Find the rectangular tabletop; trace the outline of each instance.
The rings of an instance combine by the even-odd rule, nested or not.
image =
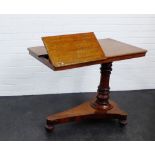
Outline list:
[[[34,47],[28,48],[30,54],[37,59],[49,67],[54,70],[61,70],[73,68],[86,66],[90,65],[99,64],[116,61],[121,60],[129,59],[132,58],[141,57],[145,55],[147,51],[147,50],[130,45],[122,42],[111,39],[107,38],[109,39],[99,39],[98,41],[103,53],[103,55],[99,53],[97,60],[96,58],[90,60],[84,61],[79,63],[79,61],[75,61],[75,63],[61,65],[59,66],[54,66],[50,61],[47,52],[46,48],[43,46]]]

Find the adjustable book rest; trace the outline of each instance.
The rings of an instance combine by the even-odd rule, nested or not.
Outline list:
[[[55,36],[43,37],[42,39],[44,43],[45,47],[41,46],[37,47],[28,48],[30,54],[43,63],[52,69],[56,71],[91,65],[97,64],[101,64],[101,75],[100,82],[97,93],[96,97],[79,105],[78,106],[63,112],[53,114],[47,117],[47,122],[46,129],[49,131],[53,131],[54,125],[68,122],[73,121],[79,121],[79,120],[92,118],[93,119],[118,119],[121,125],[127,124],[127,114],[120,109],[115,102],[109,99],[109,95],[110,93],[109,89],[109,84],[110,74],[112,70],[112,62],[127,59],[145,56],[147,51],[143,49],[133,46],[111,39],[103,39],[97,40],[94,33],[81,33],[79,34],[73,34],[69,35]]]

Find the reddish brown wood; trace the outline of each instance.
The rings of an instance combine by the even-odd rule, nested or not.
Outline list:
[[[49,67],[54,70],[61,70],[75,68],[80,67],[97,64],[101,64],[101,76],[96,98],[81,104],[78,106],[65,111],[59,113],[53,114],[47,117],[47,122],[46,127],[47,131],[53,131],[54,125],[59,124],[66,123],[72,121],[79,121],[85,119],[105,119],[103,118],[118,119],[122,125],[127,125],[127,113],[123,112],[117,105],[117,104],[109,99],[110,90],[109,83],[110,75],[112,68],[112,62],[115,61],[133,58],[140,57],[144,56],[147,51],[143,49],[121,42],[111,39],[101,39],[97,41],[93,33],[84,33],[82,34],[78,34],[58,36],[47,37],[43,38],[44,43],[46,47],[36,47],[28,48],[30,54],[43,63]]]
[[[125,124],[124,123],[127,119],[127,113],[126,113],[119,108],[116,103],[110,100],[109,103],[113,108],[109,110],[105,111],[106,110],[99,110],[92,107],[91,104],[92,104],[97,101],[96,100],[95,98],[91,100],[83,103],[79,105],[76,107],[70,109],[63,112],[58,113],[51,115],[47,117],[47,122],[46,129],[49,131],[53,131],[53,129],[54,125],[59,124],[65,123],[73,121],[77,121],[77,122],[81,120],[90,119],[118,119],[121,123]]]
[[[70,109],[63,112],[58,113],[48,116],[47,120],[47,124],[46,127],[47,131],[53,131],[53,128],[55,124],[59,124],[66,123],[72,121],[79,121],[85,119],[102,119],[106,118],[113,119],[119,119],[121,124],[125,125],[127,122],[127,114],[121,110],[119,108],[115,102],[109,100],[110,87],[109,86],[109,81],[112,68],[112,62],[109,63],[103,64],[102,63],[100,70],[101,70],[101,74],[100,83],[98,89],[96,98],[86,102],[76,107]]]
[[[71,34],[55,36],[50,36],[42,37],[42,39],[46,49],[49,56],[49,59],[53,66],[56,68],[74,65],[79,64],[83,64],[87,62],[91,62],[100,60],[104,60],[106,58],[102,49],[99,43],[96,38],[95,34],[92,32],[88,32],[90,33],[85,33]]]
[[[112,69],[112,64],[111,62],[109,63],[101,64],[101,66],[100,71],[101,69],[100,85],[98,87],[98,91],[96,102],[93,103],[92,106],[93,107],[99,110],[109,110],[113,107],[112,106],[109,102],[109,92],[110,94],[109,89],[110,91],[109,82],[110,76]]]
[[[128,59],[145,56],[145,55],[147,51],[144,49],[139,48],[131,45],[111,39],[99,39],[98,41],[104,53],[104,55],[97,59],[96,56],[90,61],[90,58],[89,60],[83,56],[80,60],[76,61],[75,62],[71,64],[67,64],[61,65],[58,67],[54,66],[50,61],[48,57],[46,48],[42,46],[28,48],[30,55],[31,55],[52,69],[52,70],[56,71],[74,68],[92,65],[99,64],[107,63],[115,61],[123,60]],[[71,61],[73,58],[72,53],[70,56]],[[87,49],[86,51],[89,53],[90,51]]]

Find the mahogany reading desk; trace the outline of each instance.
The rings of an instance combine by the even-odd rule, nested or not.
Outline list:
[[[54,125],[68,122],[73,121],[79,121],[85,119],[118,119],[121,125],[127,124],[127,113],[123,111],[119,108],[115,102],[109,99],[110,90],[109,84],[110,74],[112,70],[112,62],[127,59],[145,56],[147,50],[143,49],[124,43],[111,39],[101,39],[97,40],[93,32],[88,33],[84,33],[65,35],[57,36],[53,36],[43,37],[42,39],[45,46],[33,47],[28,49],[31,55],[46,65],[50,68],[56,71],[74,68],[97,64],[101,64],[101,69],[100,67],[101,73],[100,84],[99,84],[96,97],[77,106],[68,110],[59,113],[53,114],[47,117],[46,129],[49,131],[53,131]]]

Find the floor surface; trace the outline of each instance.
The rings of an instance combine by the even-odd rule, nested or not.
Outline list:
[[[119,126],[118,122],[113,120],[109,121],[97,120],[92,120],[84,121],[77,123],[74,122],[61,125],[57,125],[53,133],[47,133],[44,128],[45,120],[46,116],[54,113],[59,112],[77,105],[95,96],[95,93],[86,93],[68,94],[46,95],[25,96],[11,97],[0,97],[0,140],[20,141],[54,141],[59,140],[63,141],[66,140],[71,141],[78,140],[76,141],[83,140],[88,141],[92,140],[97,141],[130,141],[155,140],[155,90],[143,90],[139,91],[129,91],[111,92],[111,98],[117,102],[122,109],[128,113],[128,125],[123,128]]]

